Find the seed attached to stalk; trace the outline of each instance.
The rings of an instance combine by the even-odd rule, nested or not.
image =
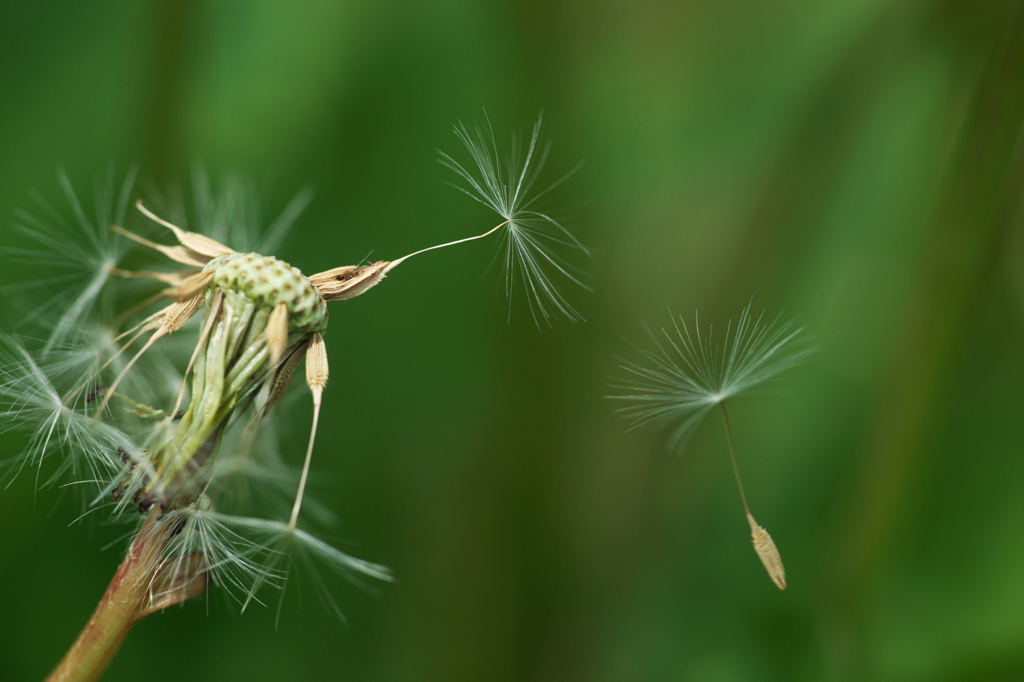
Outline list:
[[[628,373],[627,378],[616,381],[612,386],[626,392],[609,398],[628,402],[619,412],[633,419],[632,429],[652,421],[665,421],[676,424],[671,440],[675,448],[682,449],[706,414],[717,406],[721,412],[727,437],[731,463],[745,513],[751,529],[754,549],[775,585],[783,591],[787,585],[781,557],[771,536],[755,520],[750,511],[739,470],[725,401],[778,377],[785,370],[799,363],[810,350],[806,348],[794,349],[792,343],[802,330],[778,320],[763,325],[761,317],[751,320],[749,304],[742,312],[734,330],[729,323],[721,347],[713,343],[711,329],[706,337],[700,336],[699,320],[692,335],[683,318],[674,323],[674,335],[662,329],[671,351],[647,328],[656,350],[639,349],[646,363],[624,361],[620,367]]]

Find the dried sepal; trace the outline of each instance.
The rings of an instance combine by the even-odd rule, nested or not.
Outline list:
[[[173,333],[181,328],[204,304],[204,296],[201,292],[191,298],[177,301],[163,310],[159,317],[160,321],[160,329],[163,329],[165,334]]]
[[[341,266],[333,269],[312,275],[309,278],[311,283],[323,293],[331,291],[330,287],[339,285],[353,278],[363,266]],[[333,282],[337,283],[332,285]]]
[[[184,246],[167,246],[155,243],[113,224],[111,230],[143,245],[159,251],[175,262],[194,267],[202,268],[212,259]]]
[[[270,357],[270,363],[272,368],[277,366],[284,351],[287,346],[288,336],[288,308],[286,303],[280,302],[273,309],[267,321],[266,332],[267,345]]]
[[[102,414],[118,386],[133,366],[157,340],[180,329],[202,306],[204,302],[204,297],[201,291],[192,298],[180,301],[176,301],[165,309],[159,317],[159,325],[140,350],[133,356],[113,382],[105,391],[105,396],[96,412],[97,416]],[[144,332],[150,325],[143,328]]]
[[[787,588],[784,567],[779,553],[772,538],[765,529],[758,524],[752,515],[748,512],[747,517],[752,533],[752,540],[754,548],[757,554],[772,580],[781,591]]]
[[[362,294],[377,284],[385,277],[390,261],[379,261],[372,264],[357,266],[343,266],[313,275],[309,278],[310,282],[319,292],[327,302],[348,300]]]
[[[199,294],[207,287],[212,280],[215,274],[213,270],[202,271],[186,278],[177,286],[170,287],[161,292],[164,297],[173,298],[177,301],[181,301],[195,298]]]
[[[145,215],[156,222],[172,230],[179,241],[185,248],[212,259],[234,253],[233,250],[204,235],[186,231],[160,218],[144,207],[141,200],[136,202],[136,207]]]
[[[133,279],[138,278],[148,278],[163,282],[172,286],[178,286],[195,273],[189,271],[178,273],[168,273],[145,270],[131,271],[107,266],[106,271],[113,275],[120,277]]]

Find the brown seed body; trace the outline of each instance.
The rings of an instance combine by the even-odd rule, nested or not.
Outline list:
[[[754,548],[772,580],[780,590],[785,590],[787,586],[784,567],[779,553],[772,538],[764,528],[758,525],[753,516],[748,512],[747,516],[752,532],[752,539]]]
[[[362,266],[344,266],[313,275],[309,279],[312,284],[327,302],[347,300],[360,295],[380,282],[385,277],[390,261],[379,261],[373,264]]]

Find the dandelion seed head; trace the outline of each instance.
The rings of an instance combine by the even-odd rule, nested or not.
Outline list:
[[[157,609],[204,591],[209,580],[246,606],[263,585],[284,589],[293,559],[283,551],[315,559],[345,576],[389,577],[387,569],[342,553],[301,529],[299,519],[331,520],[330,512],[302,495],[313,447],[311,435],[302,476],[276,443],[276,423],[287,387],[310,347],[318,351],[306,380],[318,410],[327,376],[326,351],[321,335],[328,321],[324,292],[293,266],[256,251],[235,251],[217,239],[250,248],[269,248],[279,244],[310,196],[303,191],[260,236],[253,228],[261,219],[251,186],[231,180],[225,193],[216,194],[202,171],[194,179],[196,232],[187,231],[140,206],[140,211],[174,235],[177,245],[165,245],[166,232],[152,240],[123,228],[135,176],[132,172],[116,197],[110,176],[97,186],[97,204],[92,215],[81,205],[66,179],[62,180],[73,220],[47,208],[45,221],[26,215],[24,233],[40,245],[21,254],[47,263],[58,274],[47,279],[58,291],[39,306],[41,338],[0,336],[0,429],[18,428],[27,434],[24,453],[10,462],[5,481],[31,471],[39,486],[70,479],[71,484],[87,483],[86,504],[134,527],[135,542],[148,527],[168,537],[145,570],[148,608]],[[334,281],[332,290],[340,301],[369,289]],[[148,257],[157,259],[150,270],[130,271],[122,267]],[[341,612],[318,575],[315,581],[333,612]],[[90,248],[74,244],[64,233],[75,235]],[[184,212],[170,211],[187,224]]]
[[[37,245],[16,254],[46,268],[46,298],[32,310],[42,338],[7,336],[0,340],[0,425],[26,429],[25,453],[12,464],[13,476],[31,468],[39,485],[69,478],[92,485],[88,504],[136,527],[131,546],[145,552],[146,612],[197,595],[212,581],[246,607],[264,585],[283,589],[296,562],[304,565],[329,610],[342,616],[315,564],[362,586],[365,578],[390,580],[389,569],[344,553],[303,529],[308,519],[331,522],[330,512],[304,496],[329,367],[324,336],[328,321],[327,305],[364,294],[405,258],[334,269],[308,277],[272,254],[312,195],[302,191],[264,232],[252,184],[230,178],[218,193],[201,167],[193,173],[193,211],[184,211],[180,189],[166,195],[151,190],[152,206],[135,201],[145,225],[126,225],[136,175],[133,171],[117,190],[112,171],[96,187],[93,211],[86,210],[65,176],[60,179],[67,205],[63,212],[41,202],[44,218],[21,214],[20,230]],[[524,290],[535,321],[580,317],[551,281],[563,277],[585,288],[581,272],[560,253],[589,251],[559,222],[536,203],[572,173],[540,192],[532,192],[550,147],[539,145],[540,119],[527,139],[513,138],[509,156],[500,164],[492,130],[459,125],[455,130],[477,166],[472,174],[446,154],[441,161],[470,185],[466,192],[502,216],[499,251],[510,306],[514,290]],[[287,390],[302,362],[315,411],[301,471],[268,442]],[[136,271],[125,268],[147,258],[154,263]]]

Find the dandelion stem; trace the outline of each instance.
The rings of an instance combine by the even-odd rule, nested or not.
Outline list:
[[[738,468],[730,425],[725,406],[724,401],[720,401],[719,406],[721,410],[727,435],[732,465],[744,508],[749,518],[752,518],[750,512]]]
[[[184,601],[201,593],[206,588],[205,565],[189,565],[193,571],[186,575],[175,576],[172,584],[162,580],[163,553],[175,530],[174,524],[160,523],[162,511],[157,505],[149,514],[142,529],[134,540],[95,611],[75,642],[45,682],[93,682],[102,675],[132,628],[137,622],[154,611]]]

